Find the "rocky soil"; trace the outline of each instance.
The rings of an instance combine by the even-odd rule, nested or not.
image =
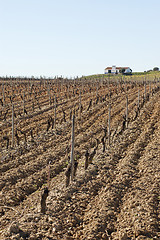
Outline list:
[[[106,240],[149,239],[160,239],[160,122],[160,87],[150,93],[148,98],[143,101],[144,87],[131,84],[127,88],[128,98],[128,127],[123,126],[124,114],[126,110],[126,95],[122,88],[110,87],[111,96],[108,95],[108,86],[99,89],[99,95],[104,98],[97,102],[96,92],[87,92],[82,95],[82,102],[83,110],[81,115],[78,108],[79,104],[78,97],[64,101],[63,108],[66,114],[66,121],[63,121],[63,113],[61,105],[57,110],[57,123],[56,128],[51,128],[46,132],[48,115],[54,115],[54,109],[49,109],[31,118],[23,118],[17,120],[16,126],[27,133],[27,143],[21,135],[20,144],[6,149],[5,142],[1,141],[0,190],[0,239],[5,240],[19,239],[38,240],[56,240],[60,239],[73,240],[95,240],[102,239]],[[76,117],[75,140],[75,158],[78,162],[78,169],[74,179],[67,188],[65,173],[68,163],[68,157],[70,153],[71,127],[70,111],[74,106]],[[110,102],[111,104],[111,143],[109,147],[107,137],[105,144],[106,148],[103,152],[102,139],[105,127],[108,121],[108,107]],[[86,149],[91,154],[95,148],[97,140],[99,139],[96,154],[86,170],[84,170]],[[46,200],[46,212],[41,214],[41,199],[43,191],[47,186],[49,190],[49,194]],[[5,119],[1,123],[1,133],[11,135],[10,118],[7,125]],[[140,92],[140,110],[137,115],[138,88]],[[34,140],[30,138],[28,131],[33,128]],[[88,108],[91,98],[93,104]]]

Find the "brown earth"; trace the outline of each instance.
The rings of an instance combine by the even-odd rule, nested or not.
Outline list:
[[[35,136],[33,142],[29,137],[26,144],[22,137],[19,145],[7,150],[4,143],[1,144],[0,191],[0,240],[23,239],[36,240],[43,239],[78,239],[83,240],[88,239],[92,240],[101,239],[125,240],[130,239],[160,239],[159,223],[160,217],[160,185],[160,93],[159,88],[151,94],[142,106],[137,117],[135,112],[137,108],[138,86],[129,85],[128,90],[129,108],[129,121],[128,128],[122,130],[122,120],[125,112],[126,102],[125,92],[116,92],[113,85],[110,89],[113,93],[110,100],[112,105],[111,116],[111,145],[106,144],[106,152],[102,151],[103,147],[101,141],[92,162],[86,170],[84,169],[85,155],[86,148],[91,154],[96,144],[96,139],[100,140],[104,134],[103,129],[107,122],[109,98],[96,103],[96,96],[86,91],[82,97],[83,112],[81,116],[77,109],[75,136],[75,157],[78,161],[78,170],[73,182],[66,189],[65,182],[65,172],[68,162],[69,149],[71,136],[71,122],[69,118],[70,110],[79,105],[78,97],[69,100],[62,106],[66,112],[66,122],[61,121],[63,114],[60,106],[57,115],[57,129],[46,131],[48,115],[54,114],[54,108],[27,120],[22,119],[18,122],[18,126],[22,131],[32,128]],[[48,182],[49,186],[49,195],[46,201],[48,210],[43,215],[40,210],[41,195]],[[10,126],[3,121],[1,126],[1,130],[11,135]],[[108,90],[107,86],[99,90],[99,95],[104,97]],[[91,97],[93,101],[92,107],[87,111]],[[48,181],[49,168],[48,161],[50,161],[50,185]],[[145,93],[144,88],[140,86],[141,94]]]

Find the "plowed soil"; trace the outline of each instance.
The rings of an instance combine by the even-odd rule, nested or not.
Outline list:
[[[55,115],[52,107],[38,115],[32,112],[32,117],[22,117],[16,118],[16,127],[27,133],[27,142],[25,142],[23,136],[19,135],[20,143],[6,149],[5,141],[1,140],[0,191],[0,239],[4,240],[19,239],[39,240],[44,239],[89,240],[108,239],[118,240],[137,239],[160,239],[160,151],[160,88],[158,87],[152,92],[147,88],[149,96],[142,104],[142,97],[144,93],[144,86],[129,84],[127,89],[128,99],[128,126],[123,129],[123,116],[126,110],[126,93],[118,88],[115,92],[115,86],[110,85],[111,97],[105,95],[108,91],[108,85],[100,88],[98,94],[105,99],[97,101],[96,91],[84,92],[81,99],[83,108],[81,115],[79,109],[79,96],[63,101],[63,109],[66,114],[66,121],[63,121],[63,113],[61,104],[57,109],[57,123],[56,128],[46,131],[48,116]],[[70,154],[71,128],[70,111],[75,109],[75,158],[78,162],[78,168],[75,178],[67,188],[65,184],[65,172]],[[106,138],[106,148],[104,153],[101,139],[104,134],[104,129],[108,123],[108,104],[111,103],[111,142],[108,146],[108,138]],[[99,139],[97,150],[92,162],[85,171],[84,167],[86,149],[91,155],[96,145],[96,139]],[[40,205],[42,193],[47,186],[49,187],[49,194],[46,201],[47,209],[45,214],[41,213]],[[1,122],[1,132],[11,136],[11,112],[9,118]],[[137,115],[138,89],[140,90],[140,110]],[[30,137],[29,132],[33,128],[34,140]],[[91,98],[93,104],[88,108]],[[30,108],[28,104],[28,113]]]

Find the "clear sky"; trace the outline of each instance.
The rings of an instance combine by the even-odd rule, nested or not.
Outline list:
[[[105,67],[114,65],[119,66],[128,66],[134,71],[143,71],[151,69],[156,66],[160,67],[160,0],[136,0],[132,1],[126,0],[31,0],[0,0],[0,76],[44,76],[51,77],[56,75],[65,77],[98,74],[103,73]]]

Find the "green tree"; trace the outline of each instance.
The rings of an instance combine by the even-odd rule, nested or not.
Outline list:
[[[125,70],[123,67],[121,70],[120,68],[120,73],[124,74]]]
[[[154,67],[153,70],[154,71],[159,71],[159,68],[158,67]]]

